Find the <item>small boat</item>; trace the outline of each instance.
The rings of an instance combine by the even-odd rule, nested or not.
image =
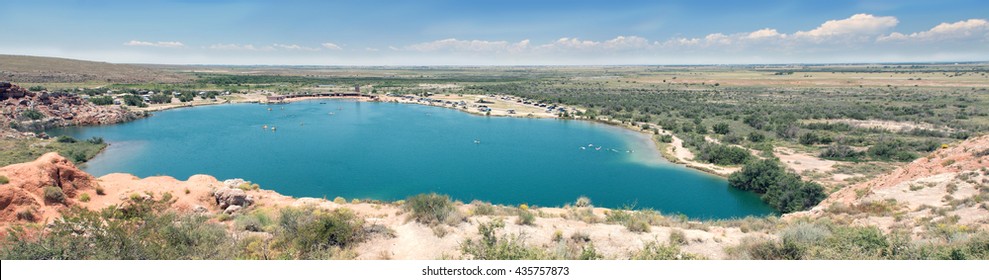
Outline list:
[[[274,127],[273,125],[271,128],[272,131],[275,131],[276,129],[275,125]]]
[[[268,129],[268,126],[267,125],[263,125],[262,129],[263,128],[264,129]]]
[[[595,150],[599,150],[597,151],[601,150],[602,147],[598,146],[600,147],[596,147]]]
[[[581,146],[580,149],[582,150],[586,150],[586,147]]]
[[[591,144],[588,144],[588,147],[592,147],[595,145]]]
[[[480,144],[481,143],[480,140],[475,139],[474,142],[474,144]]]
[[[270,108],[267,108],[268,111],[272,111],[272,108],[268,107]]]
[[[327,113],[330,115],[334,115],[336,113],[332,112]]]

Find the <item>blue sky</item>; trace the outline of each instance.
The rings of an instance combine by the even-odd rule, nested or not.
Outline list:
[[[0,29],[5,38],[0,46],[0,53],[66,57],[110,62],[187,64],[408,65],[657,64],[790,63],[956,61],[989,61],[989,1],[844,1],[376,1],[48,1],[42,0],[22,1],[0,0]]]

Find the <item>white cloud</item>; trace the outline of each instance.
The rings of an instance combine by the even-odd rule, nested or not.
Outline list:
[[[893,31],[890,35],[878,37],[877,41],[890,41],[914,39],[921,40],[939,40],[958,39],[976,37],[980,37],[985,38],[989,37],[989,21],[982,19],[971,19],[967,20],[952,23],[942,23],[934,27],[927,31],[917,32],[907,35]]]
[[[334,43],[328,42],[326,42],[321,44],[322,47],[329,50],[342,50],[342,47]]]
[[[176,48],[180,48],[186,46],[182,42],[174,41],[166,41],[152,42],[146,41],[130,40],[132,41],[125,42],[124,45],[127,46],[153,47]]]
[[[214,44],[207,47],[206,48],[214,50],[239,51],[276,51],[280,50],[285,51],[318,51],[322,49],[318,48],[302,46],[296,44],[284,44],[274,43],[276,44],[266,45],[242,44]]]
[[[239,44],[213,44],[208,47],[210,49],[215,50],[219,50],[250,51],[273,51],[277,49],[272,46],[264,46],[256,47],[255,45],[251,44],[237,45]]]
[[[881,33],[896,26],[899,22],[895,17],[889,16],[883,16],[877,17],[870,14],[856,14],[846,19],[836,20],[830,20],[824,23],[815,29],[807,31],[797,31],[794,36],[802,38],[821,39],[829,37],[849,35],[873,35]]]
[[[452,38],[435,41],[415,44],[407,46],[401,49],[423,52],[449,51],[466,52],[518,52],[529,48],[529,40],[523,40],[517,43],[512,43],[505,41],[466,40],[460,40]]]
[[[766,38],[785,37],[785,34],[781,34],[775,29],[766,28],[762,29],[748,33],[744,38],[751,39],[761,39]]]
[[[294,51],[319,51],[320,49],[318,48],[306,47],[295,44],[288,45],[286,44],[277,44],[277,43],[272,45],[273,47],[285,50]]]

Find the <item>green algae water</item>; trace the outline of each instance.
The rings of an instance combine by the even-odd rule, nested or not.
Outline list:
[[[500,204],[527,204],[542,206],[562,206],[583,195],[591,198],[595,206],[615,208],[626,207],[655,209],[667,214],[680,213],[692,218],[713,219],[768,215],[774,212],[754,194],[731,189],[724,179],[666,162],[659,155],[647,136],[620,128],[584,121],[476,116],[455,110],[419,105],[359,102],[351,100],[313,100],[279,105],[235,104],[176,109],[157,113],[149,118],[111,126],[73,127],[48,132],[55,135],[70,135],[79,139],[101,136],[111,144],[108,149],[85,165],[83,169],[97,176],[119,172],[141,176],[167,175],[183,179],[195,174],[209,174],[219,179],[242,178],[283,194],[299,197],[337,197],[388,200],[396,200],[420,193],[437,192],[467,202],[475,199]]]

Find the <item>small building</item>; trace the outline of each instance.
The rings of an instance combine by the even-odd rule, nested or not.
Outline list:
[[[285,101],[285,96],[279,95],[274,95],[270,96],[267,96],[266,99],[268,103],[280,103]]]

